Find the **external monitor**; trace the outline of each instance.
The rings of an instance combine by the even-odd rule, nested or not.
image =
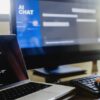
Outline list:
[[[11,27],[12,33],[16,34],[17,36],[18,42],[23,53],[27,66],[28,69],[43,67],[53,68],[53,67],[66,64],[70,64],[75,63],[87,61],[96,60],[100,59],[100,16],[99,18],[100,12],[100,4],[99,0],[11,0],[12,7],[11,8]]]

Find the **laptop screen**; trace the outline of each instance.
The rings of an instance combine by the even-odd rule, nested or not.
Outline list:
[[[8,85],[18,82],[28,79],[27,73],[25,67],[25,66],[22,55],[17,42],[16,36],[12,35],[9,35],[5,36],[0,36],[0,88],[1,88]]]

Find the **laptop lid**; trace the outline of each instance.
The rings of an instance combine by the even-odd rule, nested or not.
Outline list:
[[[28,79],[27,71],[26,70],[24,61],[22,56],[21,51],[18,45],[17,40],[15,35],[2,35],[4,36],[0,36],[0,89],[2,89],[2,88],[12,84],[15,83],[23,81]]]

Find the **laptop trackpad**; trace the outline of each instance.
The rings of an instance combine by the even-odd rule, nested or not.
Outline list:
[[[31,94],[28,95],[18,99],[16,100],[54,100],[61,97],[70,92],[74,89],[73,87],[65,86],[58,85],[54,85],[52,86],[47,88],[39,91],[35,93]]]

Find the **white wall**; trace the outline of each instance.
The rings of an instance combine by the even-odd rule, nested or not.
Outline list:
[[[9,34],[10,34],[10,25],[8,21],[3,21],[5,22],[1,21],[0,24],[0,35],[4,34],[2,35]]]

